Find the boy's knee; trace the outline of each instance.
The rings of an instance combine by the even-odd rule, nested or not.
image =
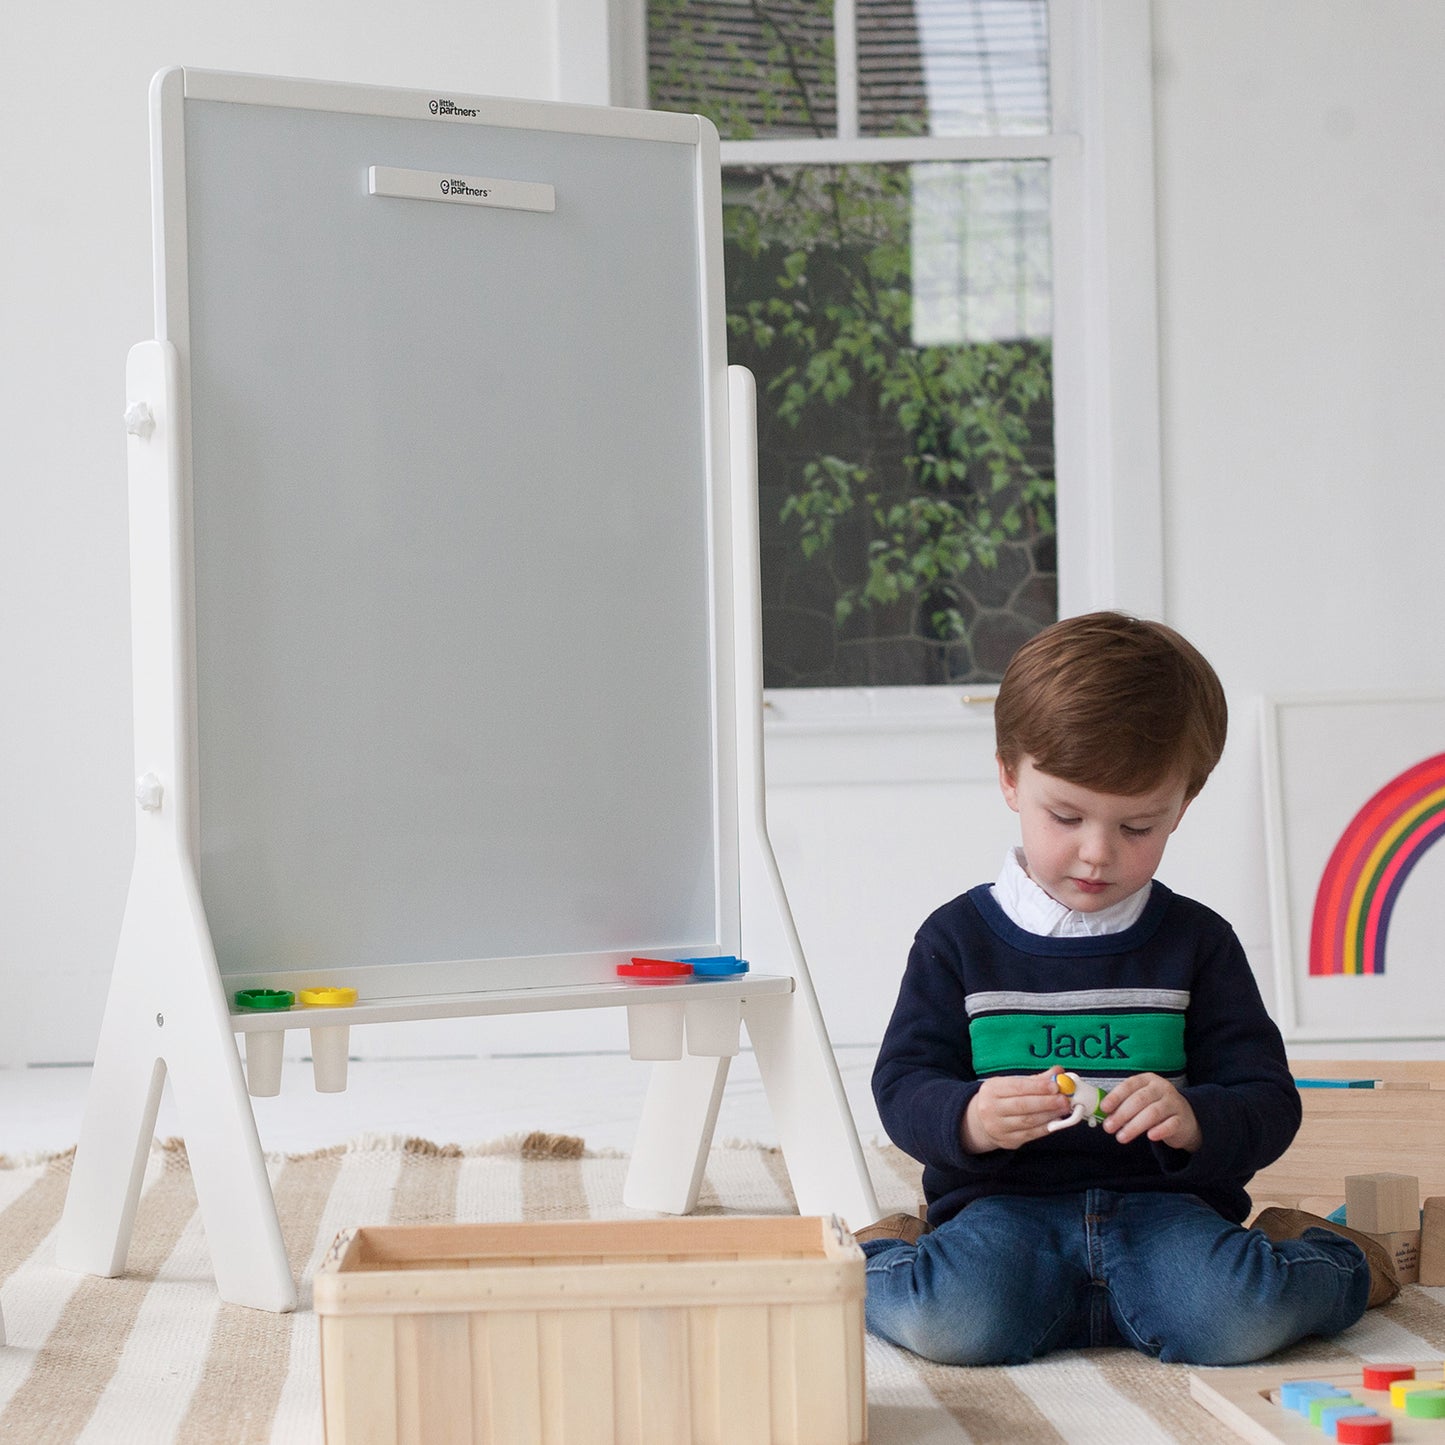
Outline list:
[[[1363,1299],[1349,1263],[1326,1252],[1295,1258],[1275,1250],[1264,1237],[1242,1231],[1237,1252],[1219,1251],[1219,1269],[1201,1268],[1173,1279],[1170,1287],[1137,1292],[1116,1301],[1116,1318],[1139,1348],[1165,1362],[1215,1367],[1254,1363],[1310,1335],[1332,1335],[1354,1322],[1363,1311]]]
[[[864,1319],[870,1331],[932,1362],[954,1365],[1022,1364],[1034,1356],[1037,1312],[1012,1279],[974,1275],[957,1279],[909,1250],[892,1250],[870,1257]]]
[[[1157,1343],[1157,1349],[1151,1350],[1161,1362],[1209,1367],[1239,1366],[1255,1363],[1296,1342],[1305,1333],[1294,1319],[1280,1317],[1267,1311],[1255,1310],[1241,1316],[1177,1321]]]
[[[1018,1329],[1007,1322],[988,1318],[983,1310],[964,1314],[957,1310],[923,1304],[881,1319],[872,1311],[865,1311],[868,1330],[921,1357],[940,1364],[970,1366],[1020,1364],[1032,1359],[1032,1353],[1018,1337]]]

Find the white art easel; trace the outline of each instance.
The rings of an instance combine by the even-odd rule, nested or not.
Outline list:
[[[752,377],[726,366],[716,132],[690,117],[170,70],[151,87],[157,339],[134,347],[127,368],[137,819],[136,860],[56,1257],[66,1267],[107,1276],[123,1271],[164,1079],[169,1072],[222,1298],[280,1311],[297,1301],[248,1094],[277,1092],[285,1028],[312,1028],[318,1088],[344,1088],[347,1029],[368,1022],[625,1005],[634,1056],[655,1060],[623,1199],[636,1209],[684,1214],[694,1207],[730,1060],[746,1024],[801,1211],[871,1222],[878,1208],[770,847],[764,811]],[[638,954],[696,959],[737,954],[753,967],[740,978],[645,986],[618,981],[615,966]],[[356,987],[354,1006],[270,1013],[233,1009],[237,990]]]

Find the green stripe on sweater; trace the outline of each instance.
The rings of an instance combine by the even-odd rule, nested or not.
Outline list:
[[[1151,1072],[1167,1075],[1185,1072],[1184,1015],[1176,1012],[1107,1013],[1021,1013],[989,1015],[973,1019],[969,1026],[975,1072],[981,1075],[996,1073],[1037,1072],[1056,1064],[1067,1069],[1123,1075]]]

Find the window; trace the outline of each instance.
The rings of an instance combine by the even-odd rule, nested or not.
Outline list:
[[[1050,128],[1051,6],[1042,0],[648,0],[650,105],[708,114],[723,135],[725,256],[730,356],[758,377],[765,685],[769,688],[872,688],[996,683],[1017,645],[1059,615],[1055,482],[1054,361],[1056,164],[1073,149]]]

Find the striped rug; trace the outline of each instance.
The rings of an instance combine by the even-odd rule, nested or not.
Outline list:
[[[64,1442],[211,1445],[263,1441],[321,1445],[317,1323],[309,1308],[311,1273],[339,1228],[358,1224],[627,1217],[620,1202],[626,1158],[584,1150],[580,1140],[535,1135],[481,1146],[439,1146],[418,1140],[366,1138],[333,1150],[268,1160],[289,1256],[300,1268],[301,1306],[293,1315],[269,1315],[218,1301],[183,1147],[174,1142],[156,1145],[150,1158],[126,1276],[112,1281],[72,1275],[53,1265],[53,1239],[69,1175],[69,1156],[0,1165],[0,1300],[8,1342],[0,1351],[0,1441],[39,1445]],[[871,1445],[1154,1445],[1216,1445],[1237,1439],[1189,1398],[1187,1368],[1159,1365],[1126,1351],[1071,1352],[1020,1368],[958,1369],[931,1365],[870,1338],[866,1347]],[[1445,1354],[1445,1290],[1410,1289],[1337,1341],[1300,1345],[1280,1363],[1345,1369],[1356,1360],[1422,1359]],[[790,1213],[793,1201],[779,1153],[756,1145],[722,1145],[711,1153],[700,1212]],[[870,1146],[869,1163],[885,1209],[912,1209],[917,1198],[917,1166],[891,1147]]]

